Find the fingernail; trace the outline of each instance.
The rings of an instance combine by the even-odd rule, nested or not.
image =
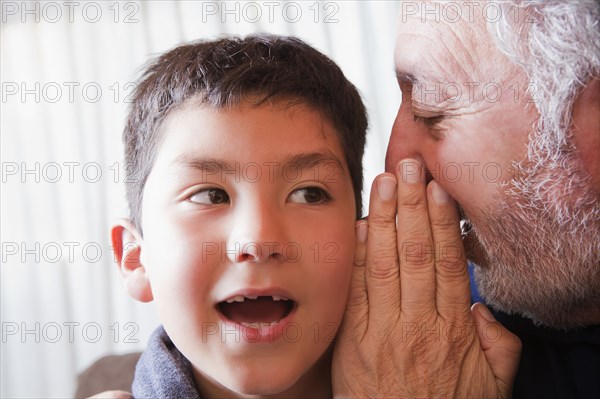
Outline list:
[[[357,239],[359,243],[365,243],[367,238],[367,222],[365,221],[358,221],[356,225],[356,231]]]
[[[442,187],[442,186],[435,181],[432,181],[432,194],[434,201],[441,204],[446,203],[447,203],[449,199],[449,195],[448,194]]]
[[[496,320],[492,314],[486,306],[480,303],[478,303],[477,306],[477,310],[484,318],[490,322],[496,322]]]
[[[399,172],[402,178],[402,182],[405,183],[414,184],[419,182],[422,180],[421,176],[422,172],[421,171],[420,164],[417,160],[411,159],[406,159],[401,161],[398,167],[399,168]]]
[[[396,180],[391,177],[382,177],[377,182],[377,186],[378,194],[381,199],[385,201],[391,200],[394,196],[396,189]]]

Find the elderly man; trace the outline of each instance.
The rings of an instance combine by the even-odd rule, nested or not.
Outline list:
[[[397,181],[396,203],[373,193],[366,233],[357,228],[360,243],[356,257],[357,275],[343,330],[338,342],[334,367],[335,390],[342,396],[367,397],[508,397],[518,357],[520,341],[493,321],[484,306],[477,304],[469,315],[465,303],[466,271],[460,255],[450,257],[446,250],[457,246],[447,194],[456,200],[464,216],[467,257],[475,263],[474,277],[483,300],[497,311],[496,318],[522,339],[523,349],[514,386],[514,397],[600,397],[600,152],[600,5],[598,1],[506,0],[502,2],[402,2],[399,20],[395,60],[402,101],[392,132],[385,165],[389,173],[377,178],[372,191],[376,193],[385,180]],[[427,191],[424,184],[434,178]]]

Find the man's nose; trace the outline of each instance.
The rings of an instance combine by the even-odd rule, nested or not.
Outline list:
[[[284,249],[288,243],[286,241],[286,230],[282,213],[280,208],[273,204],[257,199],[254,203],[237,209],[227,244],[227,252],[229,260],[234,263],[242,263],[246,262],[253,263],[280,262],[285,260]]]
[[[421,122],[415,121],[411,106],[407,102],[403,101],[400,107],[393,126],[386,154],[385,167],[386,172],[393,173],[399,161],[406,158],[411,158],[422,159],[422,149],[427,133],[427,127],[423,126]]]

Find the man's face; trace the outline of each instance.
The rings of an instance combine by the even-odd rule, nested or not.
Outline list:
[[[473,11],[473,22],[469,21],[466,7],[461,10],[465,19],[455,22],[451,9],[442,12],[440,3],[402,2],[398,25],[395,58],[396,71],[402,94],[402,101],[393,128],[386,159],[386,170],[391,171],[402,158],[415,157],[423,160],[431,176],[455,198],[474,225],[495,208],[502,187],[514,177],[513,162],[522,160],[526,155],[528,138],[537,117],[534,105],[526,94],[528,82],[525,75],[497,50],[477,9]],[[475,251],[469,254],[484,268],[486,263],[484,255]],[[435,10],[442,16],[436,22]]]
[[[163,128],[164,138],[144,191],[142,222],[144,235],[140,259],[147,271],[161,320],[167,332],[177,347],[193,365],[198,384],[206,389],[225,389],[250,394],[269,394],[289,390],[322,356],[334,337],[342,317],[349,287],[354,243],[355,204],[351,180],[338,139],[332,126],[308,107],[279,104],[256,107],[246,106],[217,110],[189,102],[169,116]]]
[[[515,311],[550,325],[570,325],[569,312],[589,305],[590,298],[597,296],[598,277],[590,259],[597,258],[597,241],[589,231],[597,231],[597,221],[573,218],[566,222],[565,214],[576,215],[582,204],[575,203],[581,194],[570,190],[575,175],[582,182],[577,159],[571,153],[553,171],[538,161],[546,156],[530,144],[530,138],[539,134],[534,128],[539,117],[532,99],[538,89],[530,84],[523,71],[499,51],[487,29],[485,8],[469,2],[402,2],[398,25],[395,64],[402,95],[402,102],[395,121],[386,157],[386,170],[391,171],[401,159],[409,157],[422,159],[431,175],[455,198],[473,225],[473,231],[465,241],[469,258],[477,264],[476,275],[480,291],[487,302],[502,310]],[[592,199],[585,211],[591,216],[598,210]],[[570,259],[569,267],[565,267],[565,259]]]

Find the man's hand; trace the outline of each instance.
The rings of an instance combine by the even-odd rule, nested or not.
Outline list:
[[[513,380],[517,370],[521,346],[519,339],[498,323],[484,305],[477,304],[470,309],[469,281],[463,244],[460,237],[458,213],[455,203],[435,181],[425,186],[423,169],[417,160],[404,160],[399,165],[395,176],[388,173],[378,176],[373,183],[368,221],[357,221],[357,243],[352,284],[347,307],[334,352],[332,376],[334,397],[387,398],[413,397],[428,398],[456,397],[461,398],[510,397]]]

